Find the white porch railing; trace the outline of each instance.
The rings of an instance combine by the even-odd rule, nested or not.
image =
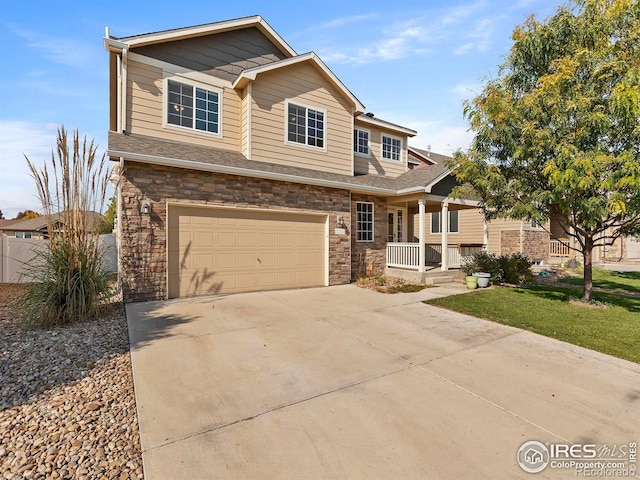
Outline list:
[[[549,252],[550,256],[570,256],[570,251],[569,246],[564,242],[558,240],[552,239],[549,244]]]
[[[418,269],[419,265],[419,243],[388,243],[386,248],[387,266],[401,268]],[[447,251],[449,267],[458,268],[463,264],[466,258],[477,252],[482,251],[483,247],[476,245],[468,246],[448,245]],[[426,244],[425,257],[426,263],[441,263],[441,256],[442,248],[440,244]]]
[[[393,267],[419,269],[419,244],[415,243],[388,243],[386,249],[386,262],[388,267]]]

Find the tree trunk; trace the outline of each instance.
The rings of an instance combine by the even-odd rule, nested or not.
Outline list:
[[[583,255],[584,259],[584,272],[583,277],[584,283],[582,300],[586,302],[592,301],[593,287],[592,262],[593,241],[589,238],[585,240]]]

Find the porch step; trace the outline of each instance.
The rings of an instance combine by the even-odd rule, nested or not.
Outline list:
[[[387,267],[384,274],[390,277],[400,278],[409,282],[419,284],[430,285],[428,286],[455,282],[464,277],[464,273],[459,270],[450,270],[444,272],[438,269],[433,269],[424,273],[420,273],[416,271]]]
[[[436,285],[445,284],[455,282],[459,279],[463,277],[463,275],[448,275],[446,276],[427,276],[424,280],[424,284],[429,286]]]

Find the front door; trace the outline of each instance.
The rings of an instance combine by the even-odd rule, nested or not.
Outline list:
[[[407,235],[406,234],[406,218],[407,216],[405,208],[393,207],[388,208],[388,242],[406,242]]]

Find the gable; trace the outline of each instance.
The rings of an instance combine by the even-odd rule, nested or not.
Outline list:
[[[288,57],[256,27],[251,27],[242,29],[229,31],[203,36],[131,48],[135,52],[162,61],[195,71],[206,73],[225,80],[232,81],[244,70],[281,60]]]
[[[431,193],[435,195],[449,196],[452,190],[456,187],[460,185],[455,176],[450,174],[434,185],[431,190]]]

